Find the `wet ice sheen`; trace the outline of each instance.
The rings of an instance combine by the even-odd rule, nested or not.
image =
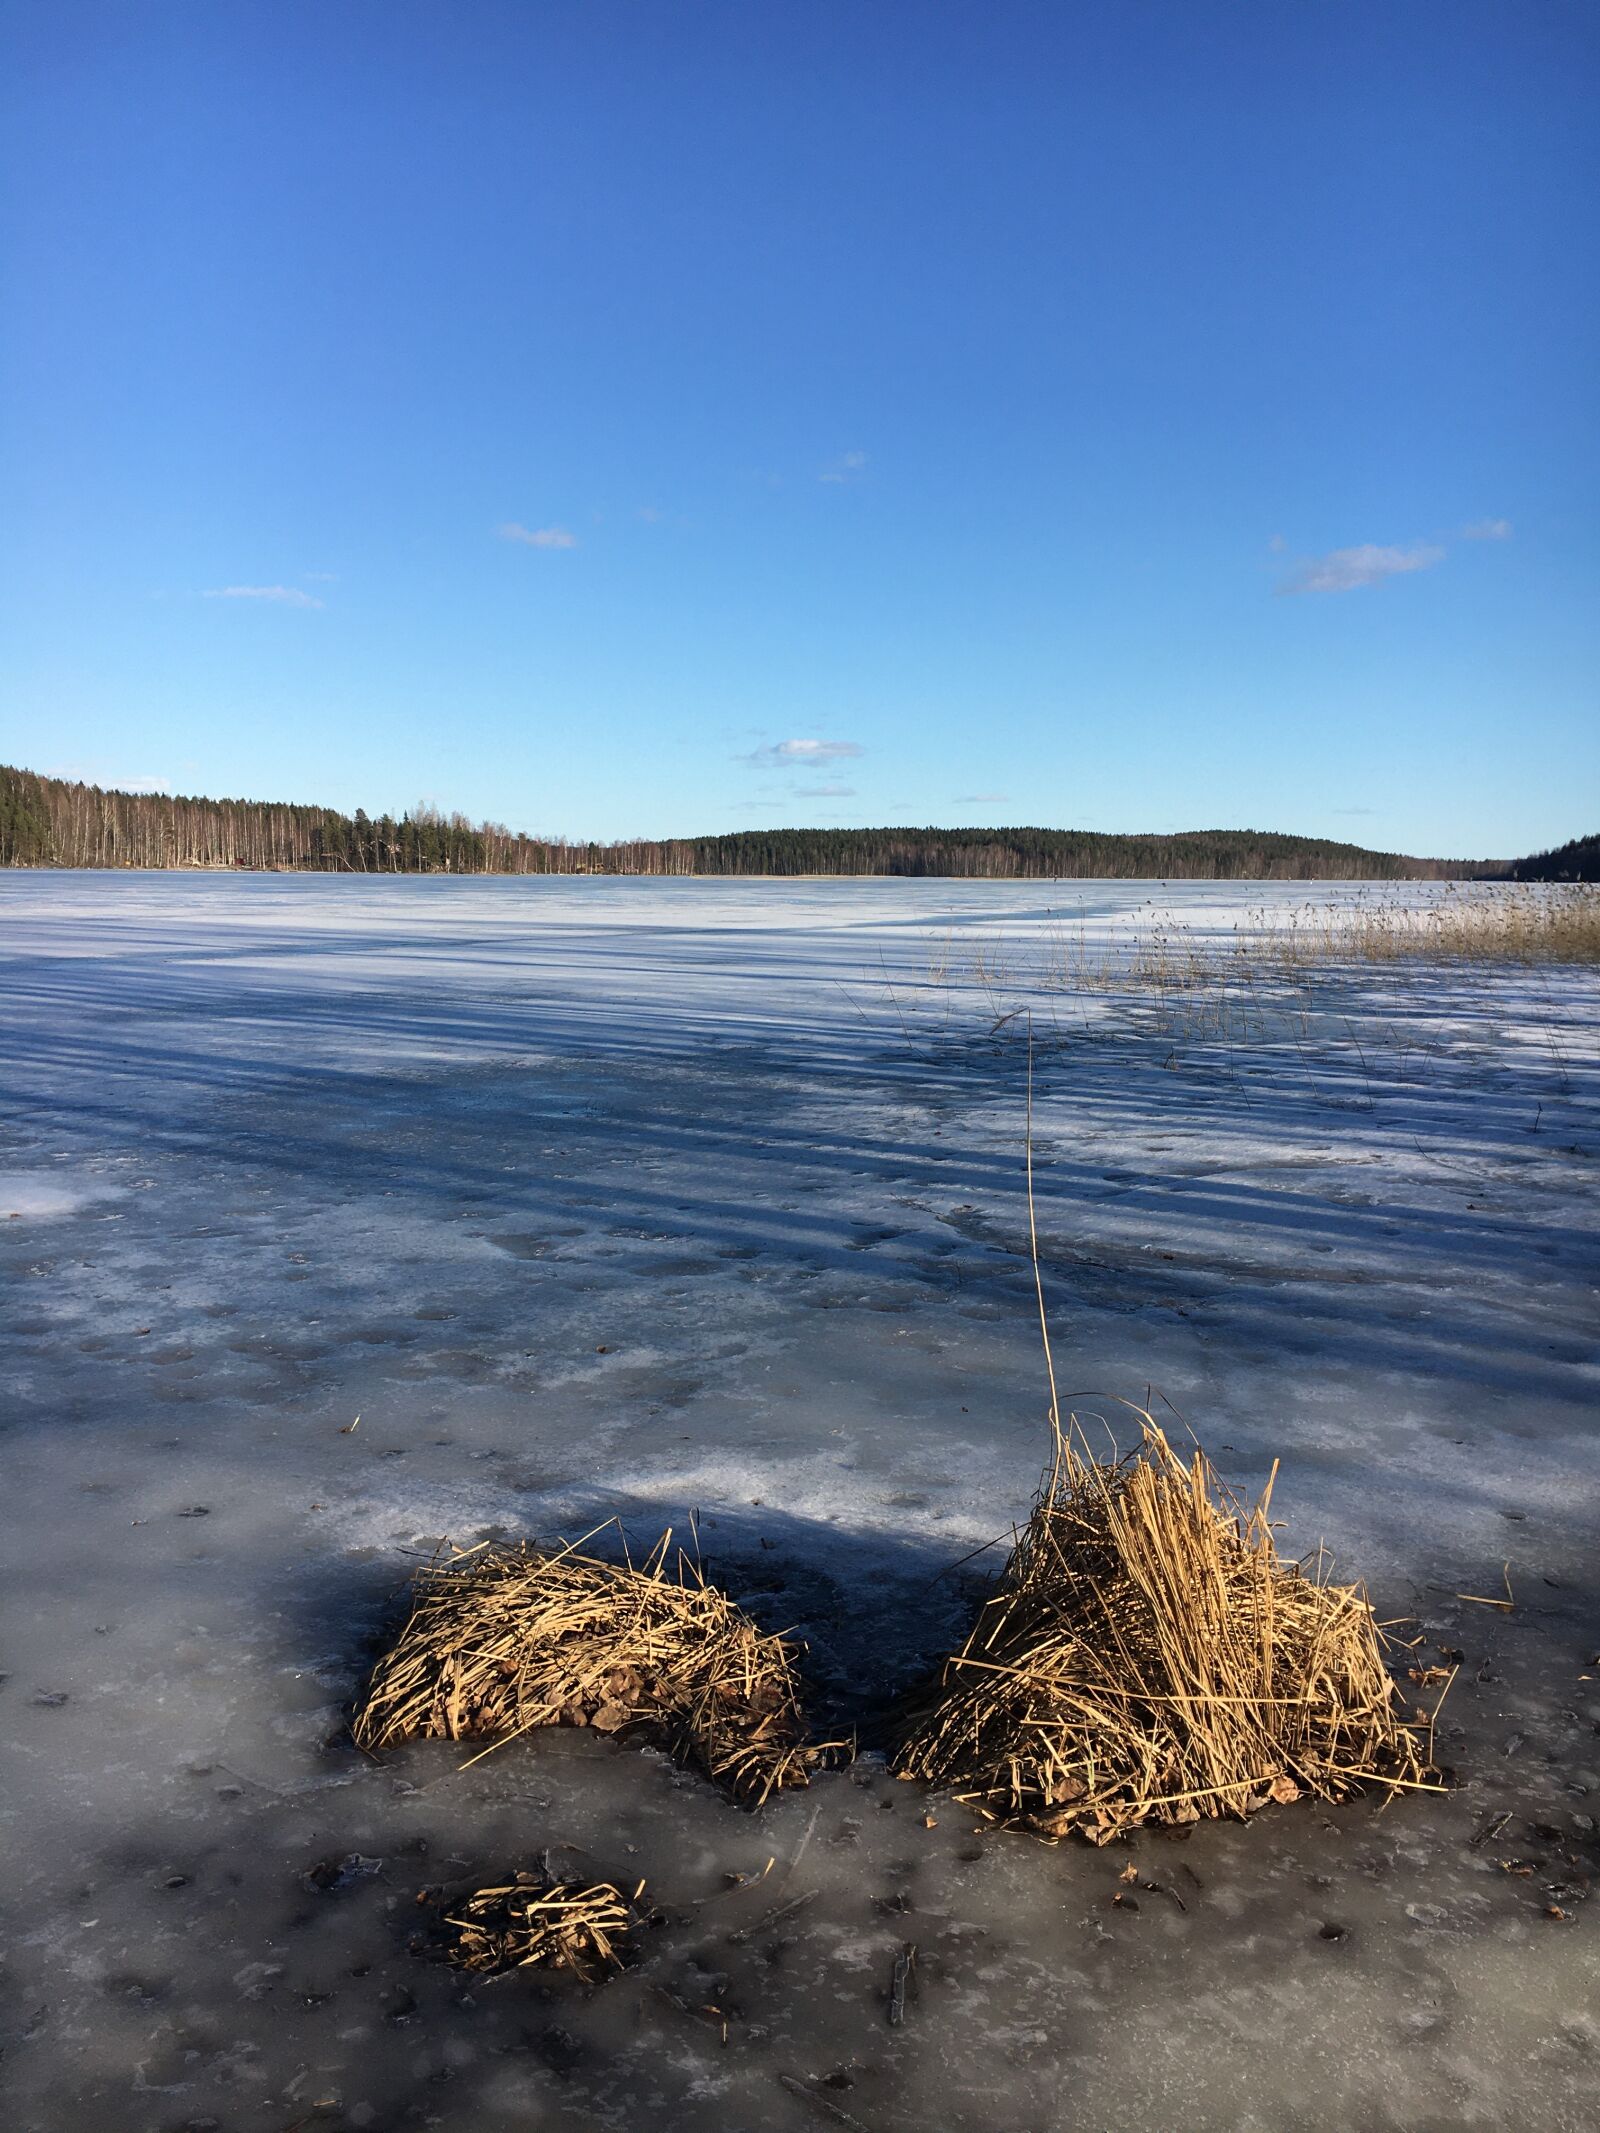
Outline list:
[[[5,2123],[30,2128],[534,2127],[959,2128],[1593,2126],[1600,2066],[1592,1874],[1600,1767],[1594,1532],[1596,989],[1589,977],[1342,979],[1225,1041],[1092,998],[1038,994],[1038,1223],[1063,1387],[1170,1400],[1246,1484],[1279,1452],[1291,1544],[1330,1540],[1433,1659],[1463,1651],[1440,1746],[1466,1782],[1445,1799],[1293,1809],[1100,1853],[997,1837],[867,1759],[751,1817],[659,1757],[567,1733],[513,1746],[467,1772],[437,1743],[372,1764],[349,1749],[342,1718],[409,1566],[441,1536],[571,1532],[615,1512],[638,1539],[696,1516],[709,1567],[767,1623],[799,1629],[823,1717],[861,1723],[958,1629],[972,1590],[946,1568],[1025,1510],[1043,1439],[1021,1179],[1022,1047],[993,1022],[1054,930],[1110,940],[1158,905],[1223,936],[1246,907],[1302,890],[1142,884],[476,882],[0,875],[7,1098],[0,1162],[7,1482]],[[419,1898],[549,1850],[584,1871],[648,1881],[664,1916],[638,1969],[600,1993],[456,1977],[409,1954]],[[976,979],[961,953],[1002,938],[1013,970]],[[894,1965],[915,1947],[904,2023],[886,2020]],[[1508,1562],[1514,1615],[1454,1597],[1499,1592]]]

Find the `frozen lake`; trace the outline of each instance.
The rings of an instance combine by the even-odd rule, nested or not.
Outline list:
[[[950,2129],[1595,2127],[1600,2086],[1600,1912],[1583,1901],[1600,1859],[1600,1496],[1596,1452],[1600,988],[1593,974],[1370,970],[1195,999],[1073,982],[1134,932],[1226,940],[1247,914],[1358,894],[1296,885],[364,879],[0,873],[0,1336],[6,1481],[6,2125],[35,2129],[506,2128]],[[1275,1506],[1292,1553],[1327,1542],[1428,1664],[1464,1654],[1439,1733],[1461,1786],[1440,1798],[1298,1807],[1100,1852],[1000,1836],[865,1759],[752,1817],[658,1757],[569,1732],[513,1744],[465,1773],[440,1743],[373,1763],[351,1749],[342,1722],[411,1567],[442,1538],[573,1535],[614,1514],[643,1542],[697,1514],[708,1570],[772,1626],[797,1630],[822,1715],[860,1726],[961,1631],[981,1564],[950,1567],[1025,1515],[1046,1443],[1023,1193],[1024,1004],[1033,1006],[1040,1245],[1063,1391],[1179,1412],[1232,1480],[1254,1489],[1281,1455]],[[649,1887],[666,1916],[643,1965],[594,1995],[517,1978],[473,1988],[407,1952],[419,1889],[532,1862],[545,1850]],[[918,1951],[905,2025],[884,2021],[894,1956]],[[309,1870],[356,1855],[362,1864],[322,1889]]]

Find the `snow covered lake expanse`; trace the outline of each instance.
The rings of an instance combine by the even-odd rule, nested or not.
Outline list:
[[[1074,981],[1136,934],[1223,940],[1252,913],[1363,894],[1301,885],[251,877],[0,873],[0,1265],[5,1467],[5,2124],[29,2129],[696,2128],[1590,2128],[1600,2122],[1600,1909],[1585,1906],[1600,1813],[1599,1319],[1600,987],[1593,972],[1369,968],[1252,980],[1226,995]],[[1097,1851],[997,1834],[866,1757],[752,1816],[658,1755],[567,1731],[515,1742],[473,1766],[440,1742],[370,1761],[350,1746],[345,1718],[413,1570],[444,1539],[574,1536],[614,1515],[639,1543],[696,1521],[707,1569],[768,1626],[796,1632],[822,1719],[862,1728],[964,1629],[990,1544],[1026,1514],[1047,1444],[1024,1193],[1025,1004],[1033,1007],[1038,1236],[1062,1393],[1085,1415],[1148,1399],[1253,1493],[1277,1456],[1286,1553],[1328,1545],[1426,1667],[1457,1667],[1437,1743],[1458,1784],[1437,1797],[1295,1806]],[[544,1850],[590,1874],[646,1881],[665,1917],[641,1965],[602,1989],[465,1980],[408,1952],[419,1890],[534,1863]],[[895,1956],[917,1950],[905,2022],[885,2021]]]

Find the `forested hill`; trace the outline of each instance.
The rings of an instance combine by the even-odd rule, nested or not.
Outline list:
[[[1503,863],[1432,860],[1375,852],[1346,843],[1253,831],[1201,831],[1170,835],[1112,835],[1038,828],[958,829],[766,830],[697,838],[580,843],[530,836],[421,806],[403,817],[347,815],[324,807],[123,793],[0,766],[0,865],[103,868],[248,868],[370,873],[740,875],[874,875],[1024,878],[1402,879],[1506,873]]]
[[[1543,852],[1515,861],[1509,871],[1512,878],[1524,881],[1587,882],[1600,881],[1600,834],[1572,840],[1553,850]]]

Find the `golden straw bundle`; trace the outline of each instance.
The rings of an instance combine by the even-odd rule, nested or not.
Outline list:
[[[471,1971],[496,1973],[539,1965],[568,1970],[589,1981],[622,1966],[621,1949],[629,1935],[647,1920],[638,1907],[645,1885],[641,1880],[630,1899],[608,1881],[584,1887],[553,1882],[523,1871],[509,1883],[480,1889],[462,1902],[443,1922],[457,1934],[445,1947],[450,1961]]]
[[[1053,1839],[1076,1829],[1100,1844],[1146,1821],[1185,1823],[1207,1816],[1246,1815],[1270,1799],[1334,1798],[1367,1781],[1407,1787],[1427,1783],[1428,1763],[1416,1730],[1400,1715],[1374,1615],[1360,1586],[1337,1585],[1278,1558],[1268,1517],[1272,1483],[1248,1511],[1225,1490],[1200,1452],[1186,1465],[1147,1415],[1141,1448],[1128,1458],[1100,1464],[1058,1430],[1056,1459],[1001,1579],[962,1650],[945,1664],[938,1698],[913,1721],[898,1758],[899,1774],[937,1783],[990,1817]]]
[[[378,1664],[356,1713],[352,1730],[359,1746],[377,1748],[409,1738],[502,1739],[548,1725],[590,1726],[608,1735],[641,1729],[701,1766],[736,1795],[760,1802],[778,1787],[804,1783],[820,1751],[806,1747],[789,1645],[765,1633],[679,1553],[675,1575],[665,1571],[669,1532],[640,1569],[609,1563],[569,1548],[547,1555],[526,1544],[485,1547],[427,1567],[414,1583],[412,1613],[396,1645]]]

